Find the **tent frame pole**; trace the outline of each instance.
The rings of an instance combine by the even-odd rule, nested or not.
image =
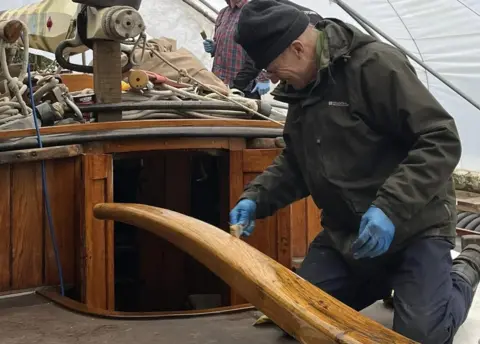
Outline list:
[[[345,11],[363,27],[362,23],[366,25],[375,31],[403,53],[409,57],[438,79],[455,92],[479,110],[480,110],[480,105],[458,88],[422,61],[399,44],[392,38],[385,33],[368,20],[361,15],[342,0],[331,0],[335,3]]]

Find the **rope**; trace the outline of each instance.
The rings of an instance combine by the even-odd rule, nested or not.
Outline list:
[[[8,66],[6,49],[8,45],[5,41],[0,40],[0,62],[2,74],[6,78],[5,87],[8,94],[13,93],[14,97],[10,101],[8,106],[6,100],[0,104],[3,111],[0,111],[0,118],[4,121],[9,121],[26,117],[32,114],[32,109],[28,107],[23,99],[23,95],[28,88],[23,82],[23,81],[27,75],[27,70],[29,59],[29,44],[28,29],[23,22],[21,22],[22,28],[22,35],[24,42],[24,60],[18,77],[12,77],[9,70]],[[20,108],[13,106],[13,102],[18,103]],[[17,116],[21,111],[22,117]]]
[[[283,127],[285,125],[280,122],[266,116],[258,112],[257,110],[243,104],[239,101],[230,97],[226,96],[208,85],[203,83],[199,80],[189,74],[185,69],[181,69],[176,66],[165,58],[158,52],[149,44],[147,43],[146,38],[140,38],[134,45],[138,46],[137,44],[140,39],[143,39],[144,43],[142,47],[142,56],[144,56],[146,50],[148,50],[172,68],[178,72],[180,77],[184,77],[188,78],[194,82],[225,100],[233,103],[243,108],[247,112],[258,116],[262,118],[277,124]],[[254,106],[256,107],[256,103],[254,101],[250,104],[255,104]],[[134,56],[133,52],[131,55]],[[131,61],[133,63],[132,58]]]

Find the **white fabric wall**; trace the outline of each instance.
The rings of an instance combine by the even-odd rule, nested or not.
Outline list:
[[[479,103],[480,99],[479,93],[474,91],[480,89],[480,12],[480,0],[345,0],[348,4],[387,34]],[[213,33],[213,25],[198,12],[180,0],[144,0],[140,10],[147,24],[147,31],[150,36],[158,37],[163,35],[177,39],[178,45],[183,46],[195,53],[209,68],[212,60],[208,54],[204,53],[200,33],[203,28],[210,37]],[[463,99],[434,77],[417,65],[419,77],[443,106],[455,117],[463,145],[463,154],[459,167],[480,171],[480,156],[477,152],[480,145],[480,111]],[[356,24],[354,20],[336,4],[329,0],[294,0],[299,4],[309,7],[325,17],[334,17]],[[37,0],[11,0],[0,2],[0,10],[19,7],[28,4],[37,2]],[[219,10],[226,5],[224,0],[207,0]]]
[[[480,0],[344,0],[348,5],[445,78],[480,104]],[[480,171],[480,111],[458,95],[435,77],[414,62],[420,78],[442,105],[455,117],[463,147],[462,159],[458,167]],[[335,3],[329,0],[293,0],[297,3],[314,10],[324,17],[335,17],[359,26],[354,19]],[[217,9],[226,5],[223,0],[209,0]]]

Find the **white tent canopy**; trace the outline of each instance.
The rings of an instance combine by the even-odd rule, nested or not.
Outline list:
[[[397,42],[478,103],[480,103],[479,93],[473,90],[480,88],[480,1],[476,0],[344,0],[347,4]],[[200,13],[181,0],[143,0],[140,11],[146,21],[148,35],[155,37],[166,36],[176,39],[179,46],[185,47],[193,52],[210,68],[212,60],[210,56],[204,53],[200,31],[205,30],[210,37],[213,33],[214,25]],[[443,106],[455,117],[463,145],[462,159],[458,167],[480,171],[480,154],[477,154],[477,148],[480,144],[480,111],[465,100],[420,66],[416,65],[419,77]],[[328,0],[293,0],[315,11],[324,17],[335,17],[358,26],[357,22],[335,3]],[[37,2],[39,0],[11,0],[0,4],[0,10],[10,9]],[[205,0],[218,10],[226,5],[225,0]],[[191,0],[206,9],[198,0]]]

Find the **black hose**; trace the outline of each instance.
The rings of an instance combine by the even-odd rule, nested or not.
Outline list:
[[[94,72],[93,66],[87,66],[78,64],[74,64],[66,60],[63,55],[63,51],[67,48],[73,46],[67,41],[62,41],[57,47],[55,51],[55,56],[56,60],[61,67],[70,70],[78,72],[83,73],[93,74]],[[122,73],[129,71],[133,66],[129,58],[129,62],[122,68]]]
[[[457,227],[459,228],[466,229],[478,232],[480,232],[480,214],[469,212],[459,212],[457,216]]]
[[[480,214],[477,214],[477,217],[471,221],[471,222],[466,225],[466,229],[469,230],[476,230],[477,226],[478,227],[480,231]]]
[[[118,140],[132,138],[136,139],[149,138],[192,137],[210,137],[215,138],[232,137],[236,138],[240,137],[249,139],[254,138],[274,138],[282,135],[283,128],[265,128],[243,127],[157,127],[155,128],[127,129],[121,129],[109,131],[86,132],[82,133],[69,134],[42,135],[42,142],[43,146],[56,146],[85,143],[97,141],[114,140]],[[16,138],[7,140],[0,143],[0,151],[6,151],[35,148],[39,145],[36,137],[33,136],[20,139]]]
[[[71,46],[68,42],[69,41],[62,41],[57,47],[55,51],[55,57],[58,64],[65,69],[66,69],[82,73],[86,73],[93,74],[93,67],[91,66],[87,66],[76,64],[71,63],[65,59],[63,55],[63,51],[67,48]]]
[[[477,217],[477,214],[473,213],[470,213],[469,215],[464,218],[460,221],[457,221],[457,226],[461,228],[465,228],[465,226]]]
[[[459,214],[458,212],[457,219],[457,224],[464,218],[470,214],[469,212],[460,212]]]
[[[242,107],[233,103],[220,101],[165,101],[160,100],[156,101],[128,102],[106,104],[99,104],[79,105],[80,112],[109,112],[120,111],[143,110],[193,110],[191,111],[200,110],[222,110],[245,111]]]

